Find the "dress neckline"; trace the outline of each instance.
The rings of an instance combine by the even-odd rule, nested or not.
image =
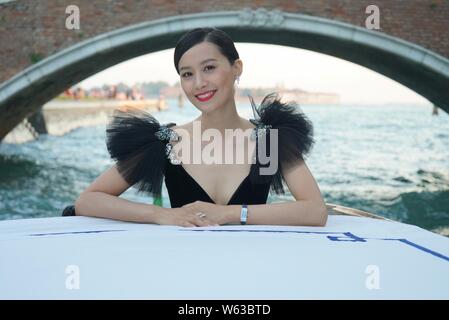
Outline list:
[[[221,205],[222,204],[217,204],[211,197],[207,191],[197,182],[197,180],[190,175],[181,164],[180,165],[176,165],[181,168],[182,171],[190,178],[193,183],[197,185],[200,189],[207,197],[212,203],[219,205]],[[245,176],[236,189],[233,193],[230,198],[225,205],[229,205],[241,188],[245,182],[250,177],[253,167],[256,164],[252,163],[250,167],[250,169],[249,173]]]
[[[180,168],[188,177],[193,183],[197,185],[204,194],[212,203],[217,204],[212,198],[209,194],[197,181],[197,180],[188,173],[183,166],[181,162],[178,164],[171,164]],[[236,195],[250,176],[253,169],[254,163],[252,163],[250,167],[249,173],[245,176],[231,196],[225,205],[229,205],[232,201]],[[257,130],[265,126],[258,120],[252,118],[248,120],[256,127],[252,127],[252,133],[257,135]],[[176,123],[171,123],[166,126],[168,126],[168,132],[173,132],[177,136],[176,132],[169,127],[176,125]],[[257,147],[258,139],[256,139],[256,153],[257,151]],[[170,154],[171,147],[168,152]]]

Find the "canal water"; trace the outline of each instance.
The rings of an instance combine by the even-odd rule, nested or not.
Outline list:
[[[430,106],[397,105],[369,106],[347,105],[305,105],[300,107],[313,122],[316,142],[306,161],[320,188],[326,202],[361,209],[399,221],[416,225],[449,236],[449,115],[442,111],[436,116],[431,116],[432,110]],[[101,115],[97,121],[91,117],[85,121],[85,125],[62,135],[43,135],[36,140],[23,143],[0,143],[0,219],[14,219],[59,216],[64,207],[73,203],[81,191],[103,171],[112,164],[105,145],[105,131],[107,119]],[[180,124],[187,122],[198,116],[199,112],[190,104],[179,110],[176,101],[168,101],[169,109],[153,115],[162,123],[174,122]],[[138,193],[132,188],[122,194],[125,198],[141,202],[154,203],[152,198]],[[253,117],[250,103],[238,103],[238,110],[241,116],[248,118]],[[269,195],[268,203],[294,199],[288,194],[281,197]],[[163,207],[171,207],[165,185],[163,191]]]

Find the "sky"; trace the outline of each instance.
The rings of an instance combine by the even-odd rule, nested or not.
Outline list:
[[[273,87],[280,84],[289,89],[297,88],[314,92],[327,92],[339,94],[343,104],[383,104],[398,103],[422,105],[431,105],[429,101],[399,83],[369,69],[347,61],[327,55],[311,51],[284,46],[263,44],[243,43],[236,42],[235,46],[243,63],[243,72],[239,83],[239,87]],[[179,81],[179,77],[173,65],[173,58],[174,48],[138,57],[118,64],[94,75],[79,83],[84,89],[105,84],[115,84],[121,82],[131,85],[137,82],[165,81],[172,85]]]

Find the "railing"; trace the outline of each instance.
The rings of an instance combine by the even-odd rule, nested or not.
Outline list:
[[[360,210],[352,208],[334,204],[326,203],[326,205],[329,214],[341,215],[345,215],[362,217],[366,217],[384,220],[393,221],[391,220],[386,218],[375,214]]]

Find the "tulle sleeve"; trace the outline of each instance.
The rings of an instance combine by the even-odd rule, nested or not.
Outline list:
[[[167,143],[177,139],[177,136],[172,136],[175,131],[166,129],[177,124],[173,123],[162,125],[148,112],[138,109],[129,109],[126,111],[115,110],[112,120],[106,129],[106,141],[107,149],[112,159],[115,160],[118,171],[129,184],[137,188],[139,192],[146,192],[155,197],[161,197],[163,178],[165,174],[167,157],[166,154]]]
[[[270,93],[264,98],[259,107],[256,106],[251,96],[249,96],[253,111],[256,118],[252,122],[264,129],[270,144],[274,142],[269,134],[271,129],[277,129],[278,153],[278,168],[276,172],[272,177],[272,189],[277,194],[285,194],[282,182],[284,173],[294,166],[304,161],[304,160],[310,152],[314,143],[313,132],[313,124],[301,110],[299,106],[293,101],[287,102],[283,102],[277,93]]]

